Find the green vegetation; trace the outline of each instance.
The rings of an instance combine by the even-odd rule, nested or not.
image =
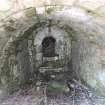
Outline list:
[[[53,9],[55,8],[51,7],[46,9],[46,13],[49,14],[53,11],[55,10]]]
[[[36,9],[33,7],[26,9],[25,12],[24,12],[27,17],[32,17],[36,15]]]
[[[54,92],[52,91],[57,92],[66,92],[68,90],[68,86],[67,88],[66,84],[58,82],[52,82],[54,83],[49,83],[48,86],[48,90]]]

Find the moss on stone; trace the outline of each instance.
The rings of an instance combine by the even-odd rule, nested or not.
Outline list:
[[[33,7],[26,9],[24,12],[27,17],[32,17],[36,15],[36,9]]]
[[[53,8],[48,8],[46,11],[47,14],[50,14],[53,10]]]
[[[57,82],[52,82],[54,83],[49,83],[48,86],[48,90],[52,92],[66,92],[68,90],[68,86],[67,88],[66,84]]]
[[[76,41],[76,35],[73,29],[70,27],[66,25],[64,25],[63,28],[68,34],[69,37],[71,41]]]

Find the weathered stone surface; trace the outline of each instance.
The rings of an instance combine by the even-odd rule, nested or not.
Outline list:
[[[104,52],[105,44],[105,28],[104,13],[102,5],[103,5],[104,1],[100,2],[98,0],[92,1],[88,0],[88,2],[84,0],[79,0],[73,7],[69,8],[68,6],[55,6],[51,12],[46,12],[46,7],[43,7],[45,6],[39,8],[37,7],[35,13],[34,12],[34,8],[30,9],[26,9],[23,7],[24,1],[15,5],[20,5],[8,12],[6,12],[5,16],[1,15],[2,18],[7,16],[7,18],[4,18],[0,23],[1,27],[0,32],[0,48],[1,52],[0,61],[0,68],[1,85],[3,85],[6,89],[8,86],[8,82],[10,86],[9,88],[22,84],[30,79],[32,79],[29,75],[34,74],[35,77],[35,69],[36,65],[30,64],[29,59],[27,55],[28,51],[27,45],[27,40],[23,40],[26,38],[31,35],[33,31],[36,35],[38,31],[40,33],[42,29],[45,29],[45,25],[47,24],[49,18],[53,20],[53,25],[54,23],[56,27],[59,27],[66,31],[68,35],[68,38],[70,35],[70,42],[72,39],[71,48],[71,53],[69,52],[71,55],[72,59],[73,69],[78,75],[80,79],[85,81],[88,85],[95,89],[100,95],[104,95],[105,96],[105,64],[105,50]],[[26,4],[25,0],[25,7],[28,7],[33,6],[33,3],[28,4],[28,0]],[[11,58],[13,62],[12,67],[9,65]],[[38,1],[38,5],[45,5],[43,0],[40,4]],[[53,1],[49,1],[47,4],[51,3],[55,4],[57,3]],[[58,2],[57,4],[63,4],[65,5],[64,2],[56,1]],[[100,8],[98,12],[94,11],[98,8]],[[9,46],[15,46],[14,50]],[[22,10],[18,12],[15,12],[21,9],[25,9],[25,10]],[[70,2],[72,5],[72,1],[70,1],[66,2],[66,3]],[[9,13],[14,13],[8,16],[7,14],[11,14]],[[13,59],[16,59],[14,63]],[[33,61],[36,59],[30,59]],[[94,4],[93,6],[93,2],[95,2]],[[35,2],[36,6],[37,6],[37,2],[36,4]],[[10,49],[12,49],[13,53]],[[83,3],[84,5],[81,4]],[[7,7],[6,10],[8,9]],[[14,55],[15,57],[12,56]],[[28,75],[29,77],[27,78]]]

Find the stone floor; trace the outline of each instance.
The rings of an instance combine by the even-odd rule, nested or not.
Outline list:
[[[105,98],[103,97],[98,96],[93,92],[83,85],[76,83],[72,83],[71,88],[69,92],[59,92],[49,91],[47,87],[48,86],[42,86],[37,88],[37,90],[36,92],[36,88],[30,88],[32,89],[28,88],[30,89],[21,90],[13,95],[11,96],[0,104],[1,105],[105,105]]]

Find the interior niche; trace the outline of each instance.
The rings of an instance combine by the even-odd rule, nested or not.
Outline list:
[[[49,33],[48,27],[43,28],[42,30],[38,32],[34,38],[34,44],[36,53],[35,56],[35,60],[37,61],[35,61],[37,68],[40,68],[44,66],[50,68],[48,67],[52,68],[52,70],[55,68],[61,68],[61,66],[63,71],[63,67],[70,61],[71,57],[71,41],[68,35],[68,33],[65,33],[67,32],[61,29],[56,26],[52,26],[50,29],[50,31]],[[34,32],[33,33],[34,35]]]
[[[42,42],[42,49],[43,57],[53,57],[57,55],[55,52],[55,45],[56,47],[55,43],[56,45],[56,41],[53,37],[49,36],[51,37],[45,37]]]

